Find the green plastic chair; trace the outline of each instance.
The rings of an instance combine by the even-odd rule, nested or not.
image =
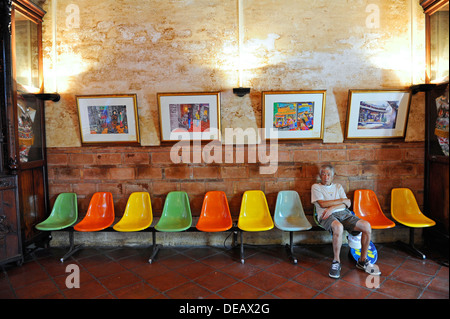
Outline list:
[[[318,219],[317,213],[315,205],[313,205],[313,219],[317,226],[318,226],[323,229],[324,229],[320,224],[319,220]]]
[[[35,226],[38,230],[45,231],[49,231],[60,230],[72,226],[76,221],[78,217],[77,199],[77,195],[74,193],[60,193],[55,202],[50,215],[47,219],[40,223]]]
[[[183,191],[173,191],[168,194],[166,198],[162,214],[158,222],[155,227],[156,230],[163,232],[176,232],[183,231],[191,227],[192,222],[192,218],[189,200],[187,193]]]
[[[159,220],[154,229],[161,232],[180,232],[186,230],[192,226],[192,218],[189,200],[187,193],[183,191],[174,191],[168,193],[164,204],[163,211]],[[156,235],[154,230],[152,234],[153,240],[153,247],[151,256],[148,263],[152,263],[156,256],[161,246],[156,244]]]

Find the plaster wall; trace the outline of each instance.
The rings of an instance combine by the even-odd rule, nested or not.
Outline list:
[[[41,4],[47,12],[43,26],[43,45],[46,91],[58,91],[62,97],[60,102],[46,104],[47,147],[79,147],[81,143],[75,95],[137,93],[141,146],[160,146],[159,119],[156,92],[180,92],[221,91],[222,132],[225,128],[261,128],[261,92],[280,90],[327,90],[324,134],[323,143],[342,143],[344,139],[349,89],[377,89],[404,88],[424,80],[424,16],[418,1],[392,0],[367,1],[241,0],[242,14],[239,19],[237,0],[154,0],[150,1],[116,0],[97,1],[79,0],[46,0]],[[423,117],[424,111],[423,95],[413,97],[405,141],[423,141],[424,131]],[[243,26],[242,41],[243,71],[240,79],[238,69],[239,21]],[[251,88],[251,93],[242,98],[235,96],[231,90],[240,83]]]

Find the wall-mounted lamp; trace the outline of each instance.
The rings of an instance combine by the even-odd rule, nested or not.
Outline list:
[[[48,100],[55,102],[58,102],[60,99],[60,94],[58,93],[42,93],[40,94],[35,94],[35,95],[37,98],[45,101]]]
[[[237,88],[233,88],[233,93],[238,96],[241,97],[245,96],[247,94],[250,92],[250,88],[246,88],[241,87]]]
[[[425,92],[429,91],[435,87],[437,85],[433,84],[418,84],[410,87],[411,91],[412,94],[414,95],[418,93],[419,92]]]
[[[35,97],[41,100],[47,101],[48,100],[55,102],[58,102],[60,99],[60,94],[58,93],[35,93],[37,94],[29,93],[20,94],[25,98],[30,98]]]

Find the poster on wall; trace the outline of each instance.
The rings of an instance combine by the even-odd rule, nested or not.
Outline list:
[[[347,139],[376,138],[404,138],[406,130],[406,126],[411,97],[411,92],[408,90],[349,90],[348,113],[346,136]]]
[[[135,144],[139,144],[139,133],[137,109],[136,94],[124,94],[122,95],[96,95],[76,96],[82,145],[83,144],[105,144],[109,143],[114,144],[118,143]]]
[[[323,130],[326,90],[318,91],[282,91],[262,92],[262,99],[263,121],[262,125],[264,129],[266,139],[298,140],[307,139],[323,139]]]
[[[220,140],[220,92],[201,92],[197,93],[157,93],[160,120],[161,142],[167,142],[185,140],[199,140],[203,141]]]

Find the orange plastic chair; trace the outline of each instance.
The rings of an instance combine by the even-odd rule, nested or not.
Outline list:
[[[225,231],[229,230],[232,226],[232,219],[226,195],[223,191],[210,191],[205,194],[203,202],[202,208],[199,219],[196,226],[197,229],[204,232],[218,232]]]
[[[97,192],[92,196],[85,218],[73,227],[77,231],[85,232],[92,231],[99,231],[108,228],[114,221],[115,216],[114,212],[113,195],[109,192]]]
[[[378,200],[376,194],[372,190],[364,189],[356,190],[355,189],[354,196],[353,210],[356,216],[370,223],[372,229],[387,229],[395,227],[395,223],[386,217],[383,212],[381,208]]]
[[[391,214],[394,219],[400,223],[410,228],[410,239],[408,248],[418,255],[423,259],[426,259],[425,255],[414,247],[414,228],[432,227],[437,223],[424,215],[423,214],[420,209],[413,193],[409,188],[394,188],[391,192]]]
[[[151,201],[150,196],[148,192],[133,192],[129,197],[127,203],[124,214],[118,223],[113,226],[113,229],[120,232],[132,232],[139,231],[143,230],[147,228],[151,225],[153,219]]]

